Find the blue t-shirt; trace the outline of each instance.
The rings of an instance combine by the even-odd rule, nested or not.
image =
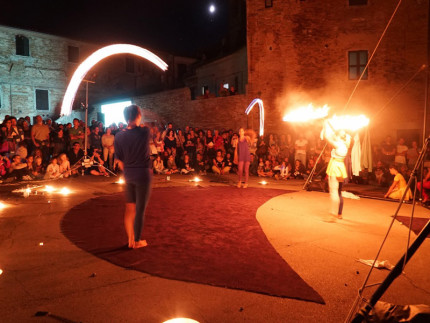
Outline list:
[[[148,180],[148,171],[151,167],[149,141],[150,131],[148,127],[135,127],[135,128],[120,132],[115,135],[114,145],[116,158],[123,162],[124,166],[124,175],[126,182],[133,183],[139,183]]]

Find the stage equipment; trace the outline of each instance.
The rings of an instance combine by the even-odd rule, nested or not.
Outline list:
[[[413,182],[416,183],[417,179],[417,172],[424,161],[430,141],[430,137],[427,138],[412,172],[404,193],[398,204],[397,209],[379,250],[364,282],[355,301],[345,322],[350,322],[357,323],[366,321],[369,314],[375,305],[391,284],[403,271],[407,263],[430,233],[430,219],[413,242],[409,247],[411,227],[415,208],[416,190],[416,186],[415,184],[413,203],[411,214],[411,218],[408,238],[406,252],[399,260],[393,269],[373,294],[372,296],[354,317],[351,322],[351,318],[357,307],[360,301],[364,301],[362,294],[365,288],[371,286],[366,286],[368,280],[390,231],[404,201],[405,197]]]

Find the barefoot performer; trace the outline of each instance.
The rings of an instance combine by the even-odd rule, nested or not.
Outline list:
[[[251,156],[249,148],[254,140],[256,135],[252,130],[248,130],[245,132],[244,128],[239,128],[239,137],[234,153],[234,163],[238,165],[238,174],[239,180],[237,186],[239,189],[242,185],[243,180],[244,181],[243,188],[248,188],[249,169],[251,158]]]
[[[322,134],[327,141],[334,147],[331,152],[331,158],[328,164],[326,172],[329,179],[329,187],[331,202],[331,206],[330,213],[337,218],[342,219],[343,202],[343,198],[341,194],[343,182],[347,177],[347,173],[344,161],[349,149],[352,137],[343,130],[335,132],[328,120],[324,120],[324,125]]]
[[[140,108],[135,105],[130,105],[124,109],[124,116],[127,123],[127,130],[116,134],[114,145],[116,158],[120,161],[119,166],[123,170],[126,184],[125,196],[126,198],[124,218],[125,229],[128,237],[128,248],[138,248],[147,246],[146,240],[140,240],[144,222],[144,215],[150,194],[152,178],[152,172],[150,162],[150,154],[149,141],[150,131],[148,127],[139,127],[142,118]]]

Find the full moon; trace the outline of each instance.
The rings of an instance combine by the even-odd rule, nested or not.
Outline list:
[[[214,4],[210,5],[209,10],[210,13],[214,13],[216,9],[214,5],[212,5]]]

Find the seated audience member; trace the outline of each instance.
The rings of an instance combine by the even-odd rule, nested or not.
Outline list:
[[[5,153],[4,155],[0,155],[0,179],[3,180],[6,178],[9,172],[9,169],[11,164],[9,158],[8,158]]]
[[[26,160],[27,168],[27,174],[34,179],[33,175],[32,174],[33,172],[34,158],[31,154],[30,156],[28,156]]]
[[[172,155],[171,154],[168,158],[167,163],[167,169],[170,174],[174,174],[179,172],[179,170],[177,166],[175,161],[175,157]]]
[[[412,198],[412,193],[409,188],[407,188],[407,184],[404,178],[401,173],[399,173],[396,166],[392,164],[389,168],[390,173],[394,176],[394,179],[392,184],[387,192],[384,196],[386,198],[397,199],[401,199],[405,191],[407,190],[404,200],[408,200]]]
[[[226,152],[224,160],[225,160],[225,166],[228,167],[229,167],[229,172],[236,172],[238,171],[237,167],[233,162],[233,157],[231,153],[230,152]]]
[[[222,155],[222,152],[219,148],[216,153],[216,157],[213,159],[213,163],[212,170],[215,174],[217,174],[221,175],[226,174],[230,171],[230,167],[226,166],[224,158]]]
[[[196,140],[196,152],[197,154],[201,154],[203,156],[205,152],[205,148],[204,143],[200,137],[197,137]]]
[[[293,170],[292,171],[292,177],[296,179],[304,179],[305,169],[305,168],[300,160],[297,159],[295,162],[295,165]]]
[[[100,131],[99,127],[94,127],[91,131],[90,135],[88,136],[89,146],[91,150],[97,149],[100,152],[104,151],[103,150]]]
[[[191,135],[189,132],[186,136],[186,138],[184,144],[184,149],[190,157],[192,159],[194,159],[196,152],[196,146],[193,139],[192,140]]]
[[[266,160],[264,163],[263,167],[260,167],[258,172],[258,176],[263,177],[272,177],[273,175],[273,171],[269,160]]]
[[[83,150],[80,148],[80,144],[78,142],[74,142],[72,148],[68,153],[67,156],[70,162],[72,175],[77,175],[80,170],[81,170],[84,154]]]
[[[98,149],[94,149],[92,156],[90,158],[90,167],[85,166],[85,174],[90,174],[96,176],[104,176],[109,177],[108,173],[103,165],[104,163],[102,158],[101,157],[100,152]]]
[[[16,154],[20,155],[21,159],[21,160],[25,160],[27,158],[28,154],[27,146],[25,142],[23,141],[17,144]]]
[[[28,174],[27,168],[27,164],[22,162],[21,157],[18,155],[14,155],[12,159],[12,163],[10,164],[9,173],[9,177],[13,178],[16,180],[30,180],[32,179]]]
[[[255,155],[256,154],[251,153],[251,157],[249,170],[249,174],[253,176],[258,176],[258,160]]]
[[[207,171],[209,167],[207,161],[206,159],[205,161],[203,154],[199,153],[197,153],[196,160],[195,168],[196,172],[198,172],[199,175],[206,175]]]
[[[58,161],[56,157],[52,157],[50,162],[46,170],[45,177],[45,179],[54,179],[59,178],[61,177],[60,168],[58,164]]]
[[[186,153],[184,156],[184,159],[181,166],[181,170],[180,173],[183,174],[193,174],[194,170],[195,171],[188,155]]]
[[[278,168],[279,166],[279,173],[276,174],[275,177],[278,180],[286,180],[289,178],[290,174],[290,170],[289,166],[286,162],[285,160],[283,161],[282,161],[281,165],[277,166]]]
[[[422,198],[423,196],[422,202],[424,203],[426,203],[430,202],[430,172],[428,168],[425,168],[424,171],[424,175],[423,182],[418,182],[417,185],[417,189],[421,192],[422,190]]]
[[[308,161],[308,163],[307,167],[305,171],[305,177],[307,178],[311,173],[314,168],[315,164],[315,160],[312,158],[311,157]]]
[[[51,145],[51,150],[52,156],[58,156],[62,153],[66,153],[67,142],[63,129],[59,129],[57,133],[52,137],[50,147]]]
[[[45,168],[43,164],[43,160],[41,156],[35,156],[34,159],[33,169],[31,173],[32,177],[37,180],[43,179],[45,174]]]
[[[164,163],[159,154],[154,161],[153,164],[153,170],[155,174],[170,174],[170,172],[164,167]],[[171,156],[173,157],[172,154]]]
[[[382,186],[386,186],[388,182],[388,180],[387,171],[382,162],[383,161],[378,161],[375,168],[374,167],[373,174],[374,180],[375,180],[377,185]]]
[[[63,153],[59,155],[58,160],[60,172],[63,176],[65,178],[71,176],[71,168],[70,163],[65,153]]]

